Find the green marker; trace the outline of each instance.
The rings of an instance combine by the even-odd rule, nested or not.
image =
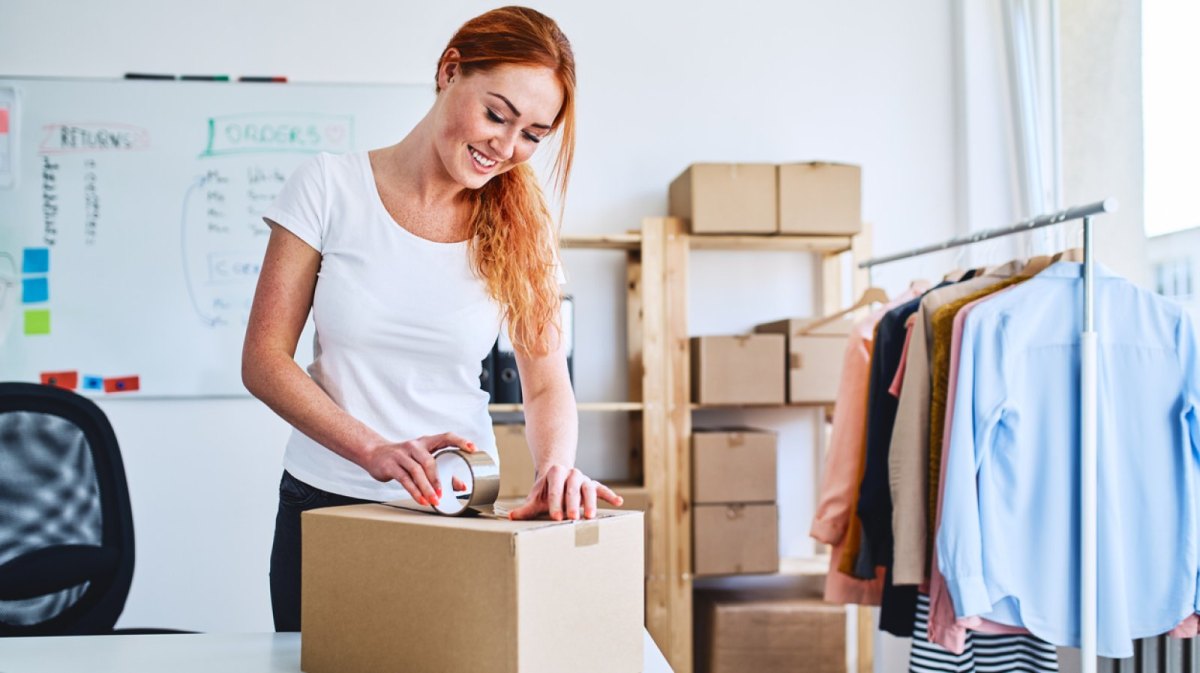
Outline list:
[[[226,82],[230,79],[228,75],[181,75],[180,79],[184,81],[222,81]]]

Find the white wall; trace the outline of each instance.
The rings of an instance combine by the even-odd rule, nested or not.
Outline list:
[[[641,217],[664,214],[668,182],[690,162],[826,159],[859,163],[864,167],[864,218],[874,224],[876,252],[888,252],[947,237],[955,231],[955,146],[950,3],[944,0],[811,2],[640,2],[616,0],[605,3],[533,2],[558,20],[574,44],[579,66],[579,144],[565,227],[567,233],[618,232],[638,227]],[[429,82],[444,43],[460,23],[493,3],[384,0],[172,3],[131,0],[103,3],[51,3],[11,0],[0,23],[0,74],[116,77],[126,71],[287,75],[295,81]],[[211,631],[261,631],[271,629],[266,573],[280,458],[288,429],[257,400],[104,401],[122,444],[133,495],[138,539],[138,566],[122,625],[155,625]],[[745,331],[754,323],[810,311],[810,259],[784,252],[735,256],[695,253],[692,262],[691,328],[694,334]],[[581,400],[624,398],[623,285],[619,256],[602,252],[567,252],[566,261],[578,307],[577,373]],[[782,428],[782,545],[787,553],[806,553],[811,499],[811,416],[808,412],[760,412],[747,420]],[[597,476],[620,477],[624,472],[624,426],[618,419],[586,417],[580,465]],[[943,266],[928,261],[882,268],[875,279],[896,290],[913,275],[932,275]]]

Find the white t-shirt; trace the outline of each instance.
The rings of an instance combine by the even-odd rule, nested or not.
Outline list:
[[[304,164],[290,178],[263,217],[283,226],[322,254],[313,304],[316,331],[309,375],[340,407],[390,441],[401,441],[448,431],[460,435],[499,462],[486,394],[478,384],[482,360],[488,355],[500,329],[501,307],[488,294],[484,281],[470,270],[467,242],[441,243],[421,238],[399,226],[384,207],[376,187],[366,151],[340,155],[322,153]],[[408,497],[399,482],[377,482],[362,468],[294,429],[285,449],[284,468],[298,479],[329,492],[378,501]]]

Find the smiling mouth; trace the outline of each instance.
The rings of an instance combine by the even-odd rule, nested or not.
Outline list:
[[[468,145],[468,151],[477,168],[484,172],[488,172],[498,164],[498,161],[488,158],[470,145]]]

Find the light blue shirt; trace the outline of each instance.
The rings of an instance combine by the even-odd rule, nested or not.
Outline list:
[[[1080,646],[1079,346],[1082,323],[1082,264],[1061,261],[1029,280],[976,306],[965,319],[946,470],[942,520],[936,541],[938,559],[959,617],[978,615],[995,622],[1023,627],[1056,646]],[[1197,489],[1200,467],[1198,409],[1200,374],[1195,330],[1184,309],[1097,266],[1095,282],[1095,323],[1098,336],[1098,654],[1110,657],[1133,656],[1132,639],[1164,634],[1197,609]]]

